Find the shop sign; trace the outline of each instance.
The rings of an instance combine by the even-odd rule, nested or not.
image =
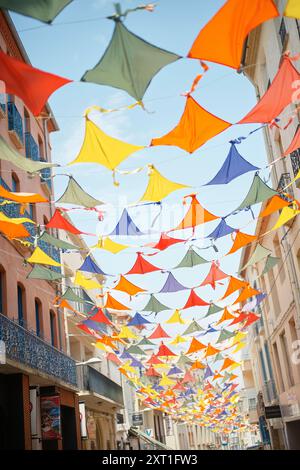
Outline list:
[[[132,415],[132,425],[135,426],[143,425],[143,414],[141,413],[135,413],[133,414]]]
[[[60,396],[42,396],[40,399],[41,416],[41,420],[42,440],[50,440],[61,439],[61,419],[60,400]]]

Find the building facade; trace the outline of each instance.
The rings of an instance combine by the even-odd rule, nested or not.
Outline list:
[[[51,202],[26,206],[25,215],[36,223],[25,225],[30,234],[30,247],[0,235],[0,340],[3,354],[0,366],[0,449],[73,449],[80,448],[80,437],[76,370],[74,361],[66,354],[66,348],[64,326],[60,313],[53,303],[58,287],[56,283],[27,278],[32,268],[23,261],[32,253],[35,237],[52,216],[53,207]],[[0,135],[11,148],[19,153],[20,158],[45,161],[51,161],[51,147],[49,137],[51,133],[59,129],[48,105],[43,108],[41,116],[35,118],[19,98],[5,93],[5,85],[1,83],[0,109]],[[51,173],[47,170],[33,176],[21,170],[8,161],[0,159],[0,185],[9,191],[39,193],[50,201],[53,200]],[[0,50],[28,64],[29,60],[8,14],[0,10]],[[5,204],[0,207],[1,212],[9,217],[20,217],[20,204]],[[50,256],[56,260],[60,261],[60,252],[44,242],[39,246]]]
[[[262,274],[266,259],[242,272],[246,278],[267,294],[260,310],[261,320],[252,327],[248,338],[256,390],[263,401],[263,406],[279,406],[280,412],[267,420],[273,448],[300,449],[300,364],[294,357],[294,351],[300,336],[300,291],[299,287],[300,271],[300,241],[299,237],[300,221],[296,218],[278,230],[267,233],[273,227],[279,216],[278,212],[258,220],[256,234],[260,239],[261,245],[270,250],[273,256],[279,258],[279,263],[266,273]],[[255,87],[258,99],[266,92],[278,70],[284,52],[289,50],[292,56],[300,52],[300,21],[284,17],[280,17],[265,23],[250,34],[245,45],[243,61],[244,72]],[[299,125],[298,115],[288,127],[284,128],[299,103],[292,103],[280,116],[279,126],[264,127],[264,136],[268,162],[271,163],[282,156],[292,140]],[[275,189],[282,190],[292,181],[300,167],[300,149],[271,166],[271,181]],[[254,244],[244,250],[241,266],[245,264],[255,249]],[[300,194],[299,189],[294,182],[288,190],[289,194],[299,200]],[[281,13],[285,8],[285,0],[276,2]],[[294,62],[296,68],[300,71],[299,62]]]

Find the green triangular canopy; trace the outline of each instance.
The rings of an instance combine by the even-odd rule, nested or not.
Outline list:
[[[61,299],[67,300],[75,302],[84,303],[92,303],[78,296],[72,289],[73,288],[68,287],[64,294],[61,297]]]
[[[72,0],[0,0],[0,8],[7,9],[23,15],[37,19],[46,23],[51,23],[54,19]]]
[[[156,298],[152,293],[150,296],[150,298],[146,306],[144,307],[142,311],[148,311],[158,313],[165,310],[169,310],[170,308],[164,305],[159,301]]]
[[[182,335],[186,335],[191,334],[197,331],[201,331],[204,329],[194,320],[193,320],[182,334]]]
[[[225,308],[221,307],[220,307],[212,303],[211,303],[207,313],[204,318],[208,317],[209,316],[219,312],[223,310]]]
[[[29,158],[24,158],[24,156],[15,151],[10,145],[9,146],[1,135],[0,137],[0,160],[4,160],[8,161],[12,163],[17,167],[25,171],[30,173],[34,173],[44,169],[54,167],[59,165],[47,162],[34,161]]]
[[[251,186],[247,195],[243,201],[240,205],[236,210],[241,210],[251,206],[255,204],[260,203],[272,197],[278,193],[263,182],[263,180],[256,174],[253,179]]]
[[[186,365],[190,365],[194,362],[186,356],[185,356],[181,351],[180,356],[177,362],[175,363],[180,367],[184,367]]]
[[[161,49],[145,41],[141,38],[131,32],[123,25],[121,21],[116,21],[114,31],[109,45],[104,54],[96,66],[92,69],[87,71],[81,79],[83,81],[106,85],[125,90],[127,93],[138,101],[141,101],[154,75],[163,67],[177,60],[181,57],[176,54]]]
[[[61,280],[64,276],[63,277],[61,273],[53,271],[50,269],[40,265],[35,265],[31,272],[28,274],[27,278],[30,279],[48,280],[49,281]]]
[[[230,374],[226,371],[225,370],[224,376],[221,382],[222,383],[223,383],[229,380],[230,379],[232,374]]]
[[[217,353],[217,356],[216,354],[215,358],[213,362],[215,363],[216,362],[224,359],[223,355],[221,353]]]
[[[264,268],[261,274],[262,275],[266,274],[270,270],[277,265],[280,260],[280,258],[278,257],[274,257],[270,255],[267,258]]]
[[[104,203],[94,198],[84,191],[82,187],[78,183],[71,175],[66,189],[62,196],[55,202],[59,203],[68,204],[72,204],[82,206],[86,208],[93,208]]]
[[[142,340],[136,345],[141,346],[154,346],[154,343],[149,340],[149,339],[144,336]]]
[[[137,345],[132,345],[130,346],[126,349],[126,353],[127,352],[131,354],[142,355],[146,355],[144,351]]]
[[[268,249],[259,244],[258,243],[248,262],[239,270],[242,271],[246,268],[255,264],[259,262],[268,256],[272,253],[271,250]]]
[[[231,338],[235,336],[237,334],[229,331],[225,329],[222,329],[219,336],[218,341],[217,339],[216,343],[219,343]]]
[[[72,250],[79,250],[80,248],[67,242],[60,240],[54,237],[46,232],[45,232],[39,237],[38,242],[42,241],[56,247],[61,249]]]
[[[190,247],[182,260],[176,267],[177,268],[189,267],[193,267],[197,265],[208,263],[208,261],[203,258],[191,247]]]

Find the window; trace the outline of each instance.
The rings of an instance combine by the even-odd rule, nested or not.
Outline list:
[[[273,349],[275,358],[276,366],[276,370],[279,382],[280,393],[284,391],[284,384],[282,376],[281,367],[278,350],[277,343],[274,343],[273,345]]]
[[[41,335],[42,337],[42,308],[41,303],[39,299],[35,299],[35,312],[36,330],[36,335],[40,337]]]
[[[274,245],[276,257],[280,258],[281,261],[282,257],[282,256],[280,244],[278,234],[274,237]],[[280,264],[279,272],[279,276],[280,280],[282,283],[284,282],[286,278],[285,268],[285,264],[284,262],[281,266]]]
[[[6,273],[4,269],[1,265],[0,267],[0,313],[6,315]]]
[[[51,309],[50,314],[50,333],[51,345],[55,347],[57,347],[57,343],[56,326],[56,316],[55,314]]]
[[[12,192],[19,192],[20,190],[20,185],[18,176],[14,173],[12,173]]]
[[[39,154],[40,160],[45,160],[44,153],[44,145],[43,141],[40,136],[39,134],[38,139]]]
[[[30,117],[28,112],[25,107],[24,110],[24,114],[25,128],[25,132],[30,132],[31,128],[30,127]]]
[[[248,402],[249,410],[256,410],[256,398],[249,398]]]
[[[28,207],[29,207],[29,212],[30,218],[34,221],[36,221],[36,208],[35,204],[30,203]]]
[[[18,284],[17,287],[17,292],[18,312],[18,322],[21,326],[25,327],[25,290],[22,284]]]
[[[280,335],[280,342],[284,360],[285,364],[285,368],[287,375],[289,386],[293,386],[295,384],[292,371],[291,366],[289,351],[288,347],[286,334],[285,331]]]

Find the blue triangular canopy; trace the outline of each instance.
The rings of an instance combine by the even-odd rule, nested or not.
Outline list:
[[[90,256],[87,256],[84,261],[82,265],[78,270],[81,271],[107,276],[107,274],[102,271],[92,259]]]
[[[94,330],[97,331],[103,332],[105,331],[103,327],[97,322],[95,322],[91,320],[87,319],[88,320],[85,320],[81,323],[83,324],[89,328]]]
[[[205,185],[211,185],[226,184],[241,175],[250,171],[257,171],[258,167],[254,166],[242,157],[239,153],[234,143],[231,143],[230,151],[226,159],[221,168],[214,178],[209,182]]]
[[[169,376],[179,374],[184,372],[179,368],[175,366],[171,368],[167,375]]]
[[[237,230],[234,228],[233,228],[227,224],[225,219],[222,219],[221,221],[211,234],[206,237],[214,240],[218,239],[232,233]]]
[[[140,236],[145,234],[139,230],[139,229],[132,220],[126,209],[124,209],[120,219],[115,228],[109,235],[132,236]]]
[[[137,312],[131,319],[128,323],[127,325],[130,326],[141,326],[145,324],[148,324],[153,323],[146,319],[141,315]]]
[[[160,291],[158,292],[161,293],[167,293],[176,292],[188,289],[188,288],[179,283],[175,278],[171,272],[169,272],[167,279],[164,285]]]
[[[141,362],[136,359],[133,359],[131,362],[130,366],[135,367],[137,367],[141,369],[146,367],[141,363]]]
[[[134,359],[134,357],[124,349],[124,350],[120,356],[120,358],[125,359],[135,360]]]

